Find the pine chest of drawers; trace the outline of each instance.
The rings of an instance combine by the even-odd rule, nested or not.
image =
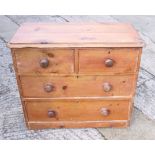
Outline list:
[[[127,127],[130,121],[133,104],[133,98],[135,93],[137,77],[138,73],[143,43],[139,36],[132,26],[128,24],[114,23],[116,24],[94,23],[73,23],[67,24],[37,23],[24,23],[18,30],[8,45],[11,49],[17,81],[21,98],[25,118],[27,126],[30,129],[52,128],[87,127]]]

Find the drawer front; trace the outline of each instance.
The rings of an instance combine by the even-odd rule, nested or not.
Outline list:
[[[128,96],[132,94],[134,89],[134,83],[133,85],[134,80],[134,76],[89,76],[69,77],[59,77],[43,76],[37,77],[24,76],[20,77],[22,89],[23,96],[26,97],[43,97],[47,98],[60,97],[93,97],[114,96]]]
[[[17,67],[19,75],[20,74],[40,74],[44,73],[63,74],[73,73],[74,71],[74,54],[73,50],[67,49],[49,49],[29,48],[26,48],[22,49],[16,49],[15,52]]]
[[[118,101],[54,101],[48,102],[44,101],[40,102],[34,101],[25,102],[26,112],[27,110],[28,121],[78,121],[89,121],[112,120],[127,120],[129,116],[130,102],[127,100],[120,100]]]
[[[83,49],[79,50],[79,73],[88,74],[116,74],[133,73],[137,71],[137,66],[139,51],[139,49],[133,48],[116,48],[108,49],[110,48],[99,49],[95,49],[91,48],[93,49]]]

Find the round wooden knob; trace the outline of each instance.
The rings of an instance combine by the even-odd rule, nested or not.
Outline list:
[[[103,84],[103,90],[106,92],[108,92],[112,90],[112,85],[110,83],[106,82]]]
[[[56,116],[56,111],[52,110],[48,110],[48,117],[50,117],[51,118]]]
[[[51,84],[47,84],[44,86],[44,90],[47,92],[50,92],[54,90],[54,86]]]
[[[40,61],[40,66],[43,68],[47,68],[49,64],[49,60],[46,58],[42,59]]]
[[[106,61],[104,62],[106,67],[112,67],[114,63],[114,60],[107,58],[109,59],[104,60]]]
[[[102,108],[101,110],[101,114],[104,116],[108,116],[110,114],[110,110],[106,108]]]

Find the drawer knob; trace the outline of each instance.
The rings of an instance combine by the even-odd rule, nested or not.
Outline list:
[[[43,68],[47,68],[49,64],[49,60],[46,58],[42,59],[40,61],[40,66]]]
[[[112,85],[110,83],[106,82],[103,84],[103,90],[106,92],[108,92],[112,90]]]
[[[107,58],[109,59],[104,60],[106,61],[104,62],[106,67],[112,67],[114,63],[114,60]]]
[[[44,90],[47,92],[52,92],[54,90],[54,86],[51,84],[47,84],[44,86]]]
[[[48,110],[48,117],[50,117],[51,118],[56,116],[56,112],[53,110]]]
[[[101,110],[101,114],[104,116],[108,116],[110,114],[110,110],[106,108],[102,108]]]

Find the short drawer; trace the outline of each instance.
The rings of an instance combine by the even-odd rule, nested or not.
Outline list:
[[[25,102],[25,105],[27,113],[28,121],[44,121],[48,122],[53,121],[98,121],[107,120],[105,121],[112,120],[128,120],[129,116],[130,103],[128,100],[108,101],[97,101],[99,100],[93,101],[78,101],[72,100],[74,101],[53,101],[49,102],[45,101],[33,101]]]
[[[90,49],[80,49],[79,52],[79,73],[86,74],[117,74],[132,73],[136,72],[138,68],[137,65],[138,63],[139,49],[135,48],[104,48],[100,49],[92,48]]]
[[[22,89],[23,97],[51,98],[56,97],[60,98],[63,97],[94,97],[113,96],[131,96],[134,91],[134,82],[135,76],[89,76],[69,77],[62,77],[54,76],[56,77],[48,76],[24,76],[20,77]]]
[[[15,54],[17,66],[18,73],[21,74],[39,74],[46,73],[61,74],[66,74],[73,73],[74,71],[74,54],[73,50],[69,49],[56,49],[42,48],[44,49],[38,48],[24,48],[22,49],[15,49]]]

